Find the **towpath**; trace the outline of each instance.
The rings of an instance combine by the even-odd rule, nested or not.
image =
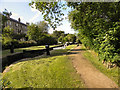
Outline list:
[[[68,54],[71,56],[72,56],[73,62],[73,64],[78,74],[80,74],[81,78],[82,79],[84,83],[86,88],[118,88],[118,87],[115,82],[110,79],[105,75],[98,70],[93,66],[89,60],[85,59],[83,55],[81,54],[85,51],[81,49],[80,50],[81,46],[80,46],[76,48],[71,51],[72,54]]]

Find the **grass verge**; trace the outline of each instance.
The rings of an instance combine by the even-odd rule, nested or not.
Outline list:
[[[87,50],[83,52],[84,57],[88,59],[90,61],[91,61],[92,64],[99,70],[103,73],[114,81],[115,81],[115,82],[118,86],[118,80],[119,78],[118,73],[118,67],[109,69],[107,69],[107,67],[102,64],[102,61],[99,61],[99,57],[97,55],[94,51],[90,51],[89,49],[89,51]],[[82,45],[82,49],[85,49],[84,45],[83,47]]]
[[[34,58],[28,61],[25,61],[14,64],[10,69],[10,71],[4,74],[3,75],[4,86],[10,88],[24,88],[28,87],[37,88],[82,88],[84,87],[81,81],[80,82],[80,77],[75,71],[75,70],[72,65],[72,60],[67,58],[69,57],[68,56],[64,54],[73,47],[74,49],[75,45],[71,45],[66,48],[67,49],[54,50],[51,52],[51,56],[45,56],[41,58],[35,59]]]

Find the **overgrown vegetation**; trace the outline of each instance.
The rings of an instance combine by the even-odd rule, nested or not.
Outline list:
[[[66,34],[65,33],[64,31],[59,31],[55,30],[55,32],[54,30],[52,36],[56,38],[55,39],[59,42],[63,43],[63,44],[67,42],[70,43],[75,43],[76,41],[76,36],[73,34],[68,34],[70,33]]]
[[[20,63],[15,64],[11,67],[9,72],[3,74],[3,80],[1,80],[5,83],[3,83],[4,87],[11,88],[26,88],[30,87],[35,88],[83,88],[84,86],[82,82],[80,80],[80,76],[77,74],[76,73],[72,65],[72,60],[65,55],[62,54],[64,54],[70,49],[75,47],[75,45],[70,45],[72,46],[68,46],[66,49],[56,50],[58,51],[54,50],[51,54],[51,56],[44,56],[40,58],[34,58],[30,60],[26,61],[18,62]]]
[[[33,24],[32,22],[32,24],[28,26],[28,30],[27,35],[29,40],[33,40],[37,42],[38,45],[53,44],[57,44],[57,42],[53,36],[48,34],[48,30],[49,26],[48,25],[45,21],[42,21],[36,24]]]
[[[9,49],[11,46],[10,47],[11,43],[12,42],[13,42],[14,48],[20,48],[32,46],[39,45],[44,45],[48,44],[50,45],[57,44],[57,42],[52,35],[49,35],[45,27],[47,27],[46,25],[47,24],[42,22],[38,25],[33,24],[28,26],[28,32],[27,36],[24,34],[18,34],[14,33],[14,30],[9,27],[11,26],[8,26],[3,29],[2,36],[2,49]],[[27,41],[22,41],[19,39],[23,38],[27,37],[28,37],[29,40]],[[42,25],[42,24],[46,24],[44,25],[46,26]]]
[[[69,19],[71,22],[71,24],[74,29],[79,31],[79,35],[78,35],[81,41],[84,45],[90,49],[94,50],[95,51],[99,54],[99,58],[102,60],[109,62],[117,62],[117,64],[120,60],[120,55],[119,57],[120,49],[120,27],[119,23],[120,24],[119,20],[120,18],[118,14],[120,11],[120,4],[116,2],[117,3],[82,3],[78,5],[75,6],[76,10],[73,10],[69,15]],[[116,13],[113,12],[116,11]],[[83,10],[84,7],[84,12]],[[71,3],[70,5],[72,5]]]
[[[8,26],[4,28],[2,32],[2,43],[3,45],[7,45],[12,41],[13,35],[13,29],[12,29]]]
[[[71,43],[75,43],[76,41],[76,36],[73,34],[68,34],[64,36],[60,36],[58,39],[59,42],[66,43],[66,42]]]
[[[9,27],[9,23],[6,27],[5,24],[6,23],[7,23],[9,19],[12,14],[13,13],[9,12],[5,9],[6,10],[1,13],[0,12],[0,16],[1,14],[3,18],[2,17],[3,21],[2,19],[3,23],[2,21],[3,26],[2,31],[2,47],[3,51],[5,49],[10,49],[11,45],[13,45],[15,49],[16,48],[21,48],[33,46],[40,45],[51,45],[58,44],[58,41],[62,43],[70,42],[73,43],[76,41],[76,36],[73,34],[65,34],[65,32],[63,31],[59,31],[55,30],[52,35],[48,33],[49,27],[48,23],[46,21],[42,21],[35,23],[37,24],[31,23],[32,24],[27,24],[27,35],[24,31],[20,32],[17,32],[17,30],[12,29],[11,24]]]
[[[63,9],[68,6],[72,8],[74,10],[70,12],[68,17],[71,22],[71,25],[74,30],[78,31],[78,35],[80,40],[86,47],[95,51],[99,54],[100,59],[107,62],[115,62],[119,64],[120,58],[119,53],[120,55],[120,14],[119,16],[120,10],[120,3],[118,2],[109,2],[111,3],[103,2],[67,2],[67,6],[64,3],[60,2],[50,2],[52,3],[45,2],[41,2],[31,1],[33,2],[29,4],[31,5],[35,4],[36,8],[42,12],[45,20],[46,20],[50,23],[52,23],[53,28],[56,28],[57,24],[59,25],[61,20],[64,18],[60,16],[62,16],[64,15],[62,11],[63,11]],[[56,22],[55,23],[52,21],[56,20]],[[57,17],[58,15],[59,17],[59,18]],[[60,22],[57,22],[58,21]]]

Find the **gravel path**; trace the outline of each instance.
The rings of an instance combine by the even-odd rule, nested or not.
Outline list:
[[[82,79],[85,84],[86,88],[118,88],[118,86],[114,83],[116,82],[114,82],[105,75],[95,68],[91,63],[91,62],[84,58],[81,53],[85,51],[81,50],[80,51],[80,46],[76,48],[71,51],[71,53],[74,53],[69,55],[72,56],[73,62],[73,64],[78,74],[80,74],[80,75]]]

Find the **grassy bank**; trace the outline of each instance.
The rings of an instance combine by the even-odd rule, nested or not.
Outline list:
[[[66,48],[67,49],[55,50],[51,52],[51,56],[44,56],[40,58],[34,58],[28,61],[18,62],[20,63],[15,64],[11,67],[9,72],[5,73],[3,76],[4,85],[10,88],[10,87],[15,88],[24,88],[28,87],[37,88],[82,88],[83,86],[82,81],[81,83],[80,78],[78,74],[77,75],[72,65],[72,60],[67,58],[69,57],[68,56],[64,54],[70,49],[75,47],[77,45],[71,45]]]
[[[97,55],[94,51],[87,50],[83,52],[84,57],[91,61],[92,64],[99,70],[103,73],[114,81],[115,81],[118,86],[118,76],[119,78],[118,73],[118,67],[116,68],[107,69],[107,67],[102,64],[102,61],[99,61],[99,57]],[[83,47],[82,45],[82,49],[85,49],[84,45]]]
[[[17,52],[23,52],[23,50],[36,50],[45,49],[45,45],[43,46],[33,46],[24,48],[20,48],[14,49],[15,54]],[[2,51],[2,55],[3,57],[11,54],[9,48],[8,50],[4,50]],[[54,47],[59,45],[50,45],[50,47]]]

